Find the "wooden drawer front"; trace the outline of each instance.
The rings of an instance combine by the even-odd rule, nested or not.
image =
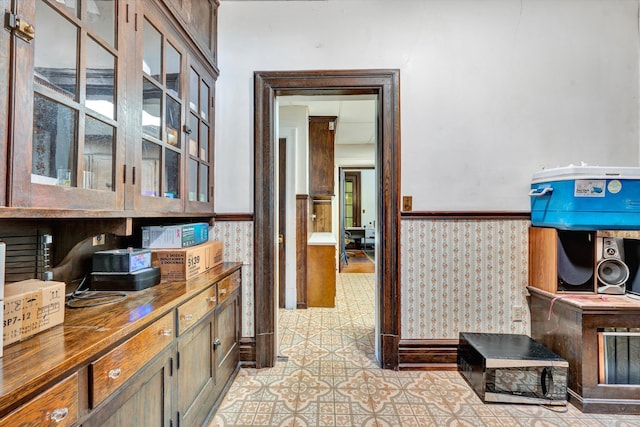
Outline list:
[[[60,427],[69,426],[75,423],[78,418],[78,375],[74,374],[46,391],[15,411],[0,420],[0,427],[6,427],[22,425],[31,426],[55,426]]]
[[[170,344],[174,338],[174,320],[173,311],[166,315],[149,326],[90,365],[90,384],[92,409],[100,404],[107,396],[118,388],[133,376],[161,351]]]
[[[231,293],[240,286],[241,279],[240,272],[241,271],[237,271],[220,281],[217,286],[218,288],[218,304],[222,303]]]
[[[183,334],[187,329],[203,317],[214,308],[215,308],[217,299],[216,296],[216,286],[211,286],[211,287],[202,292],[180,306],[178,308],[178,331],[179,335]]]

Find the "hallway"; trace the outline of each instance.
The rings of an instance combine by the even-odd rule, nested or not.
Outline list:
[[[468,386],[457,371],[392,371],[379,369],[374,359],[374,274],[338,274],[336,309],[312,308],[305,310],[281,310],[279,327],[280,355],[288,357],[288,361],[278,361],[274,368],[259,370],[242,368],[209,426],[370,426],[374,427],[419,426],[599,426],[640,426],[640,416],[624,416],[584,414],[570,404],[562,414],[563,407],[551,409],[533,405],[484,404]]]

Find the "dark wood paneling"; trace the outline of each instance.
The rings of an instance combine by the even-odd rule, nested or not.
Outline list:
[[[274,292],[274,243],[276,229],[274,222],[274,161],[275,133],[273,128],[275,116],[274,108],[276,95],[352,95],[377,94],[379,116],[377,123],[378,143],[376,147],[377,182],[379,204],[377,210],[380,260],[378,264],[378,314],[380,333],[376,340],[380,345],[382,366],[391,369],[398,369],[398,344],[400,329],[399,231],[400,181],[400,75],[398,70],[343,70],[335,71],[321,70],[317,71],[279,71],[267,72],[259,71],[254,74],[254,160],[255,254],[254,260],[255,306],[256,330],[256,367],[266,367],[275,365],[275,343],[273,339],[275,321]]]
[[[255,353],[256,345],[255,338],[251,337],[242,337],[240,340],[240,364],[244,367],[251,368],[255,368],[256,352]]]
[[[457,370],[457,355],[458,339],[424,339],[420,340],[414,339],[405,339],[400,341],[399,346],[399,370]]]
[[[309,197],[306,195],[297,195],[296,198],[296,300],[296,307],[302,309],[307,308],[307,260],[308,254],[307,250],[308,230],[309,214],[308,210],[309,202]]]
[[[215,221],[226,221],[230,222],[235,221],[239,222],[248,221],[253,221],[254,215],[250,213],[238,213],[234,214],[215,214]]]

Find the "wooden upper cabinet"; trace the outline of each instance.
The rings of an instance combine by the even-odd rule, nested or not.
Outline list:
[[[219,0],[168,0],[169,4],[173,7],[179,20],[183,23],[185,28],[199,47],[208,57],[213,64],[217,64],[217,13],[219,5]]]
[[[13,133],[9,141],[7,206],[49,209],[70,209],[112,211],[112,215],[135,216],[153,216],[185,213],[213,214],[213,95],[217,72],[208,52],[202,50],[160,0],[136,0],[129,2],[59,2],[48,0],[18,1],[15,14],[35,26],[35,39],[28,41],[13,33],[11,43],[15,46],[9,73],[13,76],[11,122]]]
[[[312,196],[330,196],[334,195],[334,142],[336,121],[337,117],[333,116],[309,116],[309,194]]]

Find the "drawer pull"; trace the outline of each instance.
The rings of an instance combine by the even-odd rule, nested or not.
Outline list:
[[[55,422],[57,423],[65,419],[68,414],[68,408],[64,408],[56,409],[51,412],[50,419]]]
[[[108,372],[108,377],[111,379],[117,379],[121,374],[121,369],[119,368],[115,368],[117,369],[113,369]]]
[[[207,298],[207,301],[211,303],[214,303],[215,305],[216,301],[216,297],[215,296]]]
[[[169,329],[165,329],[161,330],[159,334],[166,337],[172,336],[173,332],[172,329],[168,328]],[[191,315],[186,315],[189,316]],[[186,319],[189,320],[191,319]]]
[[[183,319],[188,322],[193,320],[193,315],[191,314],[187,314],[183,316]]]
[[[213,343],[213,349],[216,350],[221,344],[221,340],[218,338],[216,338]]]
[[[219,293],[223,295],[225,295],[227,293],[227,289],[225,288],[221,288],[223,289],[219,289]]]

